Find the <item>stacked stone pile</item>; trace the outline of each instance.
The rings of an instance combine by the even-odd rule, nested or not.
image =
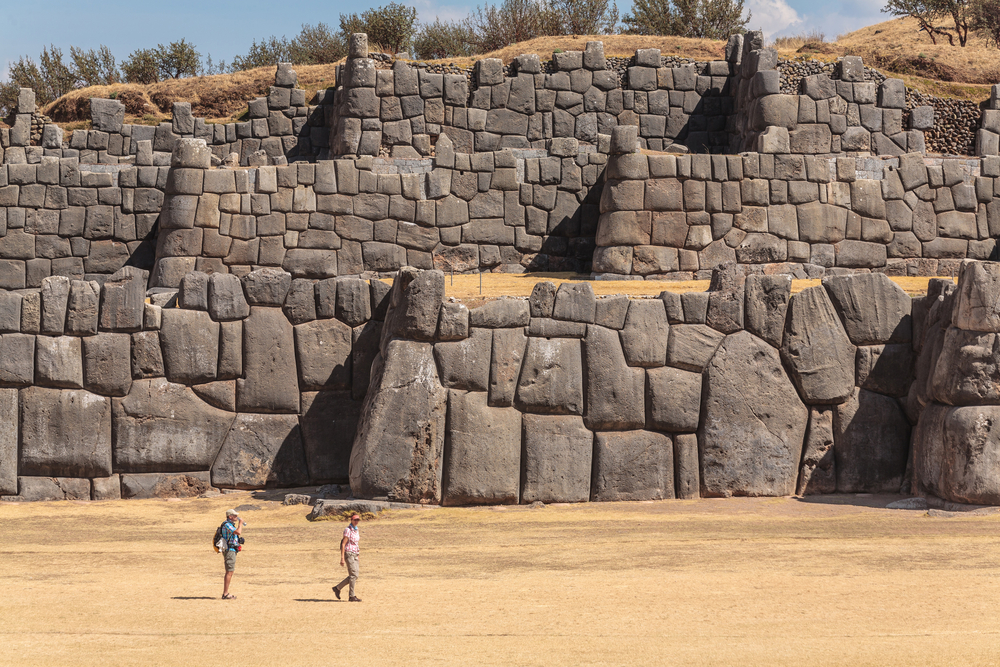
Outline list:
[[[818,267],[880,270],[898,275],[937,275],[957,268],[957,261],[965,258],[988,259],[994,255],[1000,222],[1000,209],[996,205],[1000,160],[994,156],[977,161],[937,159],[928,165],[920,154],[907,154],[894,161],[873,160],[878,171],[859,179],[863,159],[752,153],[740,156],[684,155],[647,155],[630,152],[636,137],[628,128],[618,128],[614,137],[602,196],[593,269],[598,274],[688,277],[730,261],[745,265],[793,263]]]
[[[975,142],[977,130],[980,126],[982,111],[975,102],[926,95],[907,88],[907,105],[909,109],[931,106],[934,110],[935,123],[924,131],[927,152],[934,153],[956,155],[977,155]]]
[[[782,94],[795,94],[800,91],[801,80],[807,77],[820,74],[827,74],[831,79],[840,80],[842,71],[843,61],[833,62],[825,62],[814,60],[793,60],[779,59],[777,69],[780,74],[780,89]],[[864,67],[863,81],[873,81],[877,84],[881,84],[887,77],[879,71],[868,67]]]
[[[320,281],[296,280],[278,269],[261,269],[245,275],[190,273],[183,278],[179,290],[146,292],[147,273],[127,266],[103,284],[60,277],[45,278],[40,290],[0,293],[0,385],[0,407],[6,427],[0,437],[0,495],[17,495],[24,500],[198,495],[210,487],[257,488],[346,481],[351,443],[381,331],[389,286],[348,277]]]
[[[741,277],[731,265],[716,275],[711,292],[679,294],[665,292],[657,299],[595,298],[589,285],[539,283],[528,301],[504,298],[470,310],[461,304],[443,302],[444,275],[405,268],[392,288],[382,341],[351,457],[351,485],[355,495],[399,501],[464,504],[641,500],[677,497],[899,491],[906,471],[910,426],[899,400],[909,392],[912,370],[910,298],[882,274],[826,278],[823,285],[792,296],[790,278],[778,276]]]

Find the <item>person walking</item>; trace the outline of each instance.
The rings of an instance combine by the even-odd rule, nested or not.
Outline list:
[[[345,528],[340,546],[340,564],[348,568],[348,576],[332,589],[338,600],[341,599],[341,591],[344,587],[349,585],[349,602],[361,602],[362,600],[355,595],[355,588],[359,572],[359,530],[360,516],[356,513],[351,516],[349,525]]]
[[[221,537],[225,544],[223,548],[225,572],[224,577],[224,588],[222,598],[226,600],[235,599],[235,595],[229,593],[230,584],[235,570],[236,556],[240,549],[242,527],[245,525],[235,509],[226,510],[226,520],[221,529]]]

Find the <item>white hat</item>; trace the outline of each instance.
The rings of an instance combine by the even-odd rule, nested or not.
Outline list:
[[[226,510],[226,516],[228,517],[232,516],[239,517],[239,516],[238,512],[234,509],[228,509],[230,510]]]

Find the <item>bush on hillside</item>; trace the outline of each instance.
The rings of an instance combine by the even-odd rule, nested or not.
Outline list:
[[[448,22],[437,19],[432,23],[422,24],[416,34],[414,41],[414,49],[416,57],[422,59],[443,59],[453,57],[465,57],[475,55],[472,46],[474,36],[465,22]]]
[[[122,62],[121,68],[126,82],[137,84],[151,84],[160,81],[160,73],[158,57],[156,49],[138,49],[130,54],[128,59]]]

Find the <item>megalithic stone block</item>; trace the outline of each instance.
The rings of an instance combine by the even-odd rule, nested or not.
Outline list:
[[[106,477],[111,474],[112,455],[111,436],[111,399],[81,390],[66,390],[30,387],[21,391],[21,446],[19,474],[30,476]]]
[[[440,502],[447,398],[447,391],[441,386],[433,356],[432,344],[394,339],[385,344],[382,357],[376,362],[351,455],[350,480],[352,491],[358,497],[383,497],[406,502]]]
[[[449,395],[443,478],[442,505],[494,504],[517,504],[519,496],[521,442],[521,414],[513,408],[497,408],[487,406],[487,393],[450,390]]]

